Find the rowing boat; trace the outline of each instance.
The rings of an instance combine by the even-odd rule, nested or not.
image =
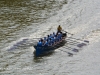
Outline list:
[[[62,33],[62,38],[59,42],[58,40],[57,43],[53,45],[49,46],[40,46],[34,45],[35,50],[34,53],[34,54],[36,57],[43,56],[46,54],[53,52],[54,50],[64,45],[66,42],[65,40],[67,36],[65,32]]]

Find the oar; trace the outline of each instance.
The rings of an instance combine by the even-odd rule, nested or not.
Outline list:
[[[89,41],[87,40],[78,39],[70,37],[66,37],[69,38],[77,40],[82,41],[83,41],[87,43],[89,43]]]
[[[61,30],[71,35],[75,35],[64,30]]]
[[[89,43],[89,41],[87,40],[78,39],[70,37],[66,37],[69,38],[70,38],[82,41]],[[61,30],[71,35],[75,35],[64,30]]]
[[[65,46],[67,47],[63,46],[63,48],[68,49],[73,49],[71,47]]]
[[[75,48],[69,47],[65,46],[67,47],[62,46],[66,49],[72,49],[72,51],[77,52],[79,52],[79,50]]]
[[[34,39],[42,39],[40,38],[31,38]]]
[[[73,53],[66,51],[65,51],[61,49],[57,49],[64,52],[65,52],[69,54],[69,56],[73,56]]]
[[[73,53],[66,51],[65,51],[60,48],[57,49],[64,52],[65,52],[69,54],[70,57],[71,55],[72,57]],[[58,46],[60,46],[59,44]],[[56,48],[55,46],[54,48]],[[63,47],[63,46],[62,45],[62,47]]]

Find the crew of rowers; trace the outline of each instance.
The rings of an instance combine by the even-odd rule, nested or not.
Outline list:
[[[44,37],[44,39],[41,38],[37,44],[37,46],[51,46],[56,44],[60,41],[62,40],[62,31],[61,33],[62,27],[61,29],[60,24],[57,29],[57,33],[52,32],[54,33],[46,36],[48,37]]]
[[[37,46],[51,46],[56,44],[60,41],[62,40],[62,33],[58,33],[58,34],[57,36],[54,32],[53,34],[51,34],[46,37],[44,37],[44,39],[41,38],[38,43]]]

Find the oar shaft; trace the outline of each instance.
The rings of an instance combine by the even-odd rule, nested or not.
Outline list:
[[[61,50],[63,49],[58,49],[58,50],[68,53],[69,56],[72,56],[74,54],[72,52]]]
[[[40,38],[31,38],[34,39],[42,39]]]
[[[70,37],[66,37],[69,38],[77,40],[84,41],[82,39],[78,39]]]
[[[66,37],[69,38],[77,40],[82,41],[83,41],[87,43],[89,43],[89,41],[87,40],[78,39],[70,37]]]
[[[73,35],[73,34],[63,30],[61,30],[69,34]]]

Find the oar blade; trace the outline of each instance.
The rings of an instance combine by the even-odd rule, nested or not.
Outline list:
[[[77,47],[82,48],[82,47],[88,45],[85,43],[81,43],[77,45]]]
[[[71,51],[78,52],[79,52],[79,50],[75,48]]]
[[[88,40],[84,40],[84,42],[89,43],[89,41]]]
[[[73,53],[68,52],[68,56],[73,56]]]

